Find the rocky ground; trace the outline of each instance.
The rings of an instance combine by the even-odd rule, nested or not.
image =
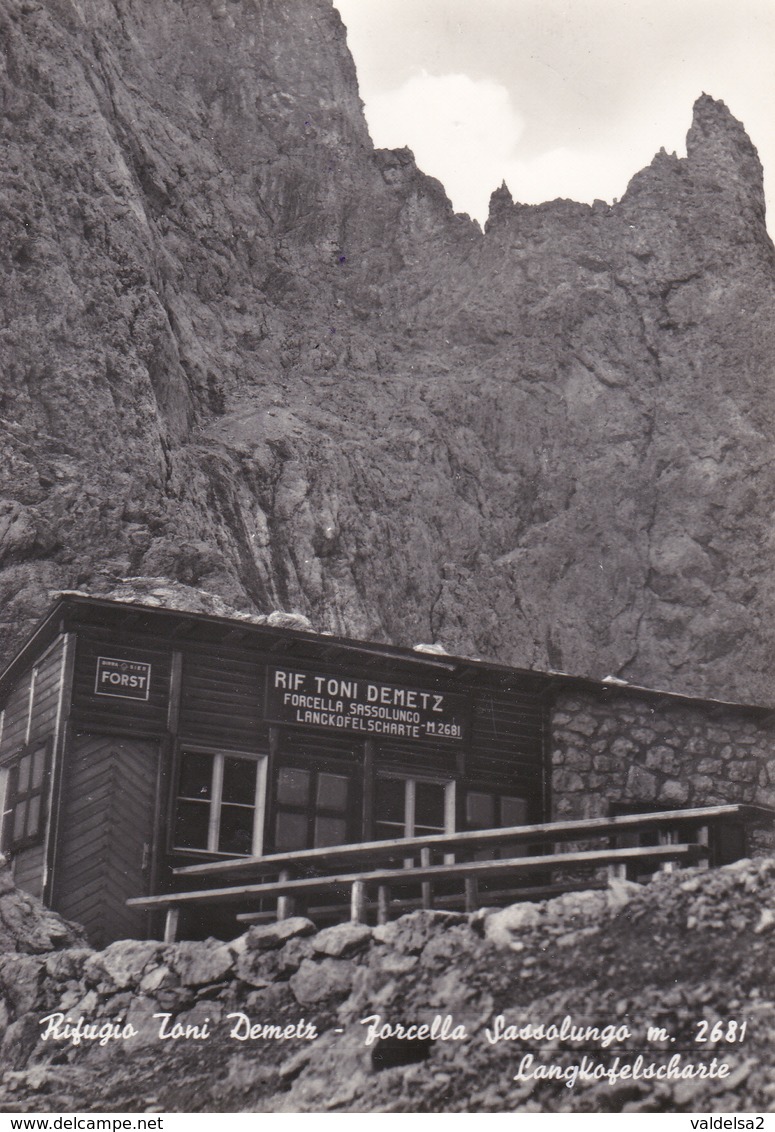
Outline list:
[[[395,1111],[562,1111],[753,1112],[775,1108],[775,985],[775,860],[760,859],[713,870],[662,874],[646,887],[618,881],[611,887],[474,915],[416,912],[378,929],[346,924],[318,931],[304,917],[250,930],[236,941],[192,943],[118,942],[99,953],[85,947],[75,931],[6,884],[0,902],[4,952],[0,964],[3,1075],[0,1102],[3,1111]],[[715,1076],[569,1080],[575,1066],[634,1066],[640,1053],[643,1066],[703,1066]],[[80,1018],[107,1028],[105,1040],[40,1039],[58,1011],[76,1027]],[[401,1037],[385,1032],[368,1042],[370,1025],[434,1025],[436,1032]],[[129,1025],[134,1036],[114,1039],[114,1028]],[[265,1024],[281,1028],[281,1039],[259,1031]],[[159,1037],[161,1022],[168,1033],[189,1032],[189,1037]],[[568,1032],[567,1026],[597,1028],[592,1033]],[[241,1041],[248,1025],[260,1028]]]

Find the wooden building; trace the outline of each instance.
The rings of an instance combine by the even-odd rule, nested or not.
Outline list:
[[[772,833],[735,824],[742,813],[771,815],[775,802],[775,715],[771,709],[727,703],[347,639],[227,618],[71,594],[61,597],[0,678],[0,796],[2,851],[12,859],[15,881],[67,918],[83,923],[96,946],[123,937],[159,935],[161,897],[181,888],[181,868],[244,870],[239,858],[268,855],[305,867],[302,851],[346,845],[348,860],[358,843],[469,834],[462,842],[495,844],[495,832],[483,839],[471,831],[512,829],[541,822],[590,820],[600,836],[607,816],[665,811],[722,816],[726,824],[704,842],[711,863],[772,849]],[[223,910],[199,909],[184,931],[190,935],[229,932]],[[145,908],[125,901],[157,896]],[[489,857],[508,858],[506,843]],[[635,844],[650,844],[642,829]]]
[[[96,945],[157,930],[144,911],[126,907],[127,898],[168,891],[174,867],[215,858],[287,851],[359,841],[510,826],[549,817],[548,716],[555,678],[487,663],[261,625],[247,621],[64,594],[0,678],[0,787],[3,851],[12,858],[16,882],[66,917],[84,924]]]

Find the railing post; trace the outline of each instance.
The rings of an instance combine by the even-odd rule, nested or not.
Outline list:
[[[379,885],[377,897],[377,921],[379,925],[384,925],[389,921],[390,913],[390,888],[386,885]]]
[[[677,831],[673,828],[662,829],[658,830],[658,844],[666,846],[677,842]],[[676,862],[672,861],[664,861],[659,866],[659,871],[670,873],[674,872],[676,868]]]
[[[284,895],[278,897],[277,904],[277,920],[281,921],[291,917],[294,913],[294,901],[292,896]],[[286,869],[279,872],[279,878],[280,882],[287,882],[290,878],[290,871]]]
[[[422,901],[422,905],[423,909],[431,909],[433,905],[432,887],[430,882],[425,881],[421,883]],[[431,850],[427,846],[420,849],[420,861],[421,867],[428,866],[431,864]]]
[[[179,907],[171,906],[167,911],[165,920],[164,939],[164,943],[170,944],[176,942],[178,927],[180,911]]]
[[[357,880],[353,882],[351,892],[351,921],[355,923],[366,923],[366,886],[364,881]]]
[[[608,881],[609,884],[616,880],[627,880],[627,865],[624,861],[619,863],[615,863],[607,865]]]
[[[479,906],[478,881],[477,878],[472,876],[465,879],[465,911],[470,913],[476,911]]]

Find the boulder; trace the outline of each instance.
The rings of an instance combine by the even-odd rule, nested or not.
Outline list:
[[[346,957],[353,955],[367,947],[372,937],[372,929],[366,925],[348,922],[331,926],[318,933],[312,941],[312,948],[315,953],[337,958]]]
[[[87,943],[83,929],[48,909],[35,896],[15,887],[10,867],[0,867],[0,952],[11,952],[42,953],[65,948],[81,946]]]
[[[272,924],[252,926],[242,938],[246,950],[269,950],[280,947],[293,937],[311,935],[316,931],[315,926],[309,919],[299,916],[295,916]]]
[[[325,958],[316,962],[309,959],[303,960],[298,971],[289,979],[290,987],[297,1002],[305,1007],[322,1002],[335,996],[342,997],[348,993],[352,987],[355,967],[351,960]]]
[[[373,940],[386,944],[399,951],[416,954],[420,952],[435,933],[455,925],[468,922],[468,917],[462,913],[428,910],[419,910],[407,914],[394,921],[379,926],[373,930]]]
[[[99,983],[106,985],[106,989],[117,990],[135,986],[139,983],[146,969],[160,960],[165,950],[165,944],[155,941],[121,940],[110,944],[101,952],[92,954],[85,964],[84,974],[89,982],[95,985]]]
[[[181,985],[185,987],[199,987],[219,982],[229,975],[233,969],[235,956],[226,944],[215,944],[208,941],[181,943],[167,949],[167,964],[179,977]]]
[[[498,946],[511,946],[521,932],[538,927],[543,921],[543,914],[541,905],[526,902],[513,905],[487,915],[484,921],[484,932],[487,939]]]

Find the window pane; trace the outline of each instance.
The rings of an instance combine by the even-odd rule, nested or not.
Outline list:
[[[255,799],[256,777],[257,763],[246,759],[226,757],[224,761],[222,796],[222,801],[253,805]]]
[[[22,803],[16,807],[14,814],[13,833],[13,840],[21,840],[25,835],[25,822],[27,811],[27,803]]]
[[[406,837],[405,825],[401,824],[393,824],[385,822],[379,822],[375,824],[375,840],[391,840]]]
[[[429,835],[437,835],[445,832],[445,828],[441,825],[437,826],[419,825],[415,824],[414,835],[416,837],[423,837]]]
[[[253,830],[254,808],[241,806],[224,805],[221,809],[220,831],[218,849],[223,852],[250,854],[252,850],[252,836]]]
[[[36,790],[40,789],[43,781],[46,757],[46,747],[42,746],[33,751],[32,762],[31,789]]]
[[[501,817],[500,826],[503,827],[515,826],[527,823],[527,818],[528,808],[527,801],[523,798],[511,796],[501,796]]]
[[[179,801],[177,807],[174,832],[174,844],[181,848],[197,848],[204,849],[208,848],[208,830],[210,810],[209,804],[197,802]]]
[[[317,795],[317,808],[322,809],[334,810],[340,812],[346,811],[347,805],[349,780],[344,776],[325,773],[321,773],[318,778]]]
[[[19,760],[17,787],[18,794],[26,794],[29,788],[31,763],[32,759],[31,755],[27,754]]]
[[[375,814],[377,821],[397,822],[403,827],[405,819],[405,801],[406,783],[404,779],[377,778],[375,794]]]
[[[40,808],[41,800],[40,795],[35,795],[29,799],[27,804],[28,812],[26,830],[26,836],[30,837],[38,835],[39,829]]]
[[[207,799],[211,797],[211,792],[213,761],[212,755],[186,752],[181,757],[179,793],[182,797]]]
[[[415,829],[417,830],[421,827],[429,827],[443,830],[445,813],[445,788],[443,784],[422,782],[417,782],[415,788]]]
[[[466,825],[472,829],[486,829],[495,827],[495,800],[492,794],[477,792],[469,792],[466,797]]]
[[[280,850],[286,850],[307,848],[307,819],[306,815],[282,812],[277,812],[275,827],[275,849]]]
[[[280,803],[293,805],[306,806],[309,798],[310,784],[310,772],[299,768],[281,767],[278,774],[277,799]]]
[[[315,847],[343,844],[347,841],[347,835],[346,820],[343,818],[323,816],[317,816],[315,822]]]

